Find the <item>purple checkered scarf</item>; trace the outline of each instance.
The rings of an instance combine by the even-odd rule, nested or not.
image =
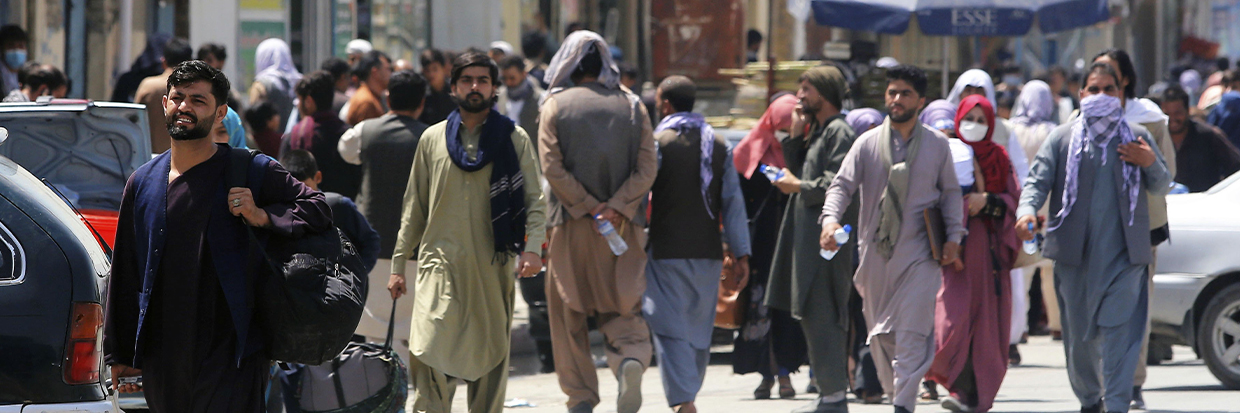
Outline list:
[[[690,112],[680,112],[664,117],[653,132],[657,133],[670,128],[681,134],[692,129],[700,130],[700,145],[701,155],[700,162],[701,194],[710,218],[715,219],[709,195],[709,186],[713,178],[712,160],[714,147],[714,130],[706,121],[703,115]]]
[[[1055,230],[1062,224],[1070,212],[1077,198],[1078,192],[1080,163],[1085,152],[1105,149],[1113,138],[1119,137],[1121,144],[1135,142],[1137,139],[1124,119],[1124,111],[1118,98],[1100,94],[1087,97],[1081,101],[1081,114],[1073,128],[1073,135],[1069,145],[1065,184],[1062,200],[1063,205],[1057,216],[1061,220],[1048,230]],[[1128,194],[1130,215],[1128,221],[1129,226],[1133,225],[1140,187],[1140,170],[1138,166],[1125,162],[1122,167],[1122,174],[1124,179],[1123,190]],[[1102,164],[1106,165],[1106,154],[1102,154]]]

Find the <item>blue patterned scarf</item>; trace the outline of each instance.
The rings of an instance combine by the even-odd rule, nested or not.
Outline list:
[[[713,170],[712,165],[714,145],[714,130],[705,120],[703,115],[690,112],[678,112],[664,118],[653,132],[657,133],[670,128],[680,134],[696,129],[700,131],[700,147],[701,151],[700,166],[700,192],[711,220],[716,218],[710,201],[709,186],[713,178]]]
[[[449,157],[457,167],[467,172],[477,172],[490,163],[494,163],[490,179],[491,220],[494,234],[495,260],[505,263],[509,254],[520,254],[525,248],[526,207],[524,203],[524,177],[520,167],[520,162],[511,138],[516,125],[511,120],[494,110],[490,110],[481,128],[481,136],[475,158],[471,160],[461,140],[460,129],[462,123],[459,110],[455,110],[448,115],[445,135]]]

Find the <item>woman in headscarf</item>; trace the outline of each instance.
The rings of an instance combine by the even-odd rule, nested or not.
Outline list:
[[[1019,197],[1019,186],[1010,160],[1004,148],[992,141],[993,127],[996,123],[994,110],[982,95],[966,97],[959,106],[955,120],[957,136],[974,150],[983,180],[979,186],[986,189],[964,194],[969,235],[962,246],[963,269],[949,266],[943,268],[943,282],[936,301],[935,331],[937,352],[927,377],[949,389],[951,395],[943,398],[942,407],[952,411],[989,411],[1006,372],[1010,327],[1011,297],[1009,272],[1019,244],[1014,229],[1016,204]]]
[[[1188,69],[1181,73],[1178,79],[1179,85],[1185,90],[1189,97],[1190,101],[1190,107],[1197,104],[1198,94],[1202,89],[1202,78],[1199,72],[1194,69]]]
[[[956,108],[957,104],[952,103],[947,100],[939,99],[929,103],[918,117],[920,122],[933,128],[942,131],[950,136],[953,132],[954,119],[956,112]]]
[[[873,128],[878,126],[883,122],[885,115],[881,112],[872,108],[859,108],[851,111],[847,114],[845,119],[849,126],[853,128],[854,132],[859,135]]]
[[[269,38],[260,43],[255,51],[256,70],[255,80],[249,91],[250,101],[249,105],[253,106],[265,101],[270,102],[280,115],[279,131],[285,130],[292,112],[295,107],[296,95],[295,89],[302,76],[293,63],[289,46],[283,40],[276,38]]]
[[[225,143],[234,148],[248,149],[246,137],[246,132],[242,125],[241,117],[231,108],[228,108],[225,118],[214,126],[211,132],[211,135],[215,143]]]
[[[981,69],[972,69],[963,73],[957,80],[948,96],[947,100],[956,106],[965,98],[972,95],[983,95],[991,106],[997,110],[999,103],[996,98],[995,88],[992,77]],[[1017,175],[1021,179],[1028,174],[1028,158],[1022,147],[1015,139],[1011,139],[1011,127],[1007,120],[999,118],[994,122],[991,140],[1005,148],[1010,156]]]
[[[118,77],[110,100],[114,102],[133,102],[134,95],[143,79],[147,77],[159,75],[164,72],[162,60],[165,46],[172,37],[169,33],[153,33],[147,39],[147,43],[141,55],[133,63],[130,70]]]
[[[784,94],[773,101],[757,124],[733,150],[733,159],[736,169],[741,176],[740,183],[746,202],[751,230],[750,280],[740,296],[749,298],[744,321],[734,342],[733,369],[735,374],[759,373],[762,377],[761,383],[754,391],[755,399],[770,399],[772,387],[778,381],[780,387],[778,395],[782,398],[796,396],[789,377],[807,362],[806,342],[801,327],[788,311],[768,308],[764,300],[780,224],[789,197],[776,188],[764,173],[758,170],[760,164],[780,170],[786,167],[781,141],[788,138],[792,120],[791,116],[798,99],[794,95]]]

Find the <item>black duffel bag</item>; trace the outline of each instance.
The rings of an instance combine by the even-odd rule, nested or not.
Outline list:
[[[326,231],[306,234],[294,239],[271,234],[261,251],[270,272],[259,278],[255,301],[255,319],[264,340],[266,358],[283,362],[317,365],[333,359],[347,346],[359,322],[365,304],[368,277],[355,247],[340,230],[334,227]],[[227,182],[230,187],[249,187],[257,200],[257,186],[265,168],[253,159],[258,152],[234,148],[231,153]],[[250,226],[245,225],[252,243],[263,246]]]

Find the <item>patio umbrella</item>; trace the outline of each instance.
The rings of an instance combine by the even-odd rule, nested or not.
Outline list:
[[[812,0],[811,5],[816,22],[820,25],[889,34],[903,34],[907,29],[912,15],[917,14],[919,26],[924,34],[935,36],[1021,36],[1029,32],[1037,15],[1039,28],[1046,34],[1094,24],[1110,17],[1106,0]]]

